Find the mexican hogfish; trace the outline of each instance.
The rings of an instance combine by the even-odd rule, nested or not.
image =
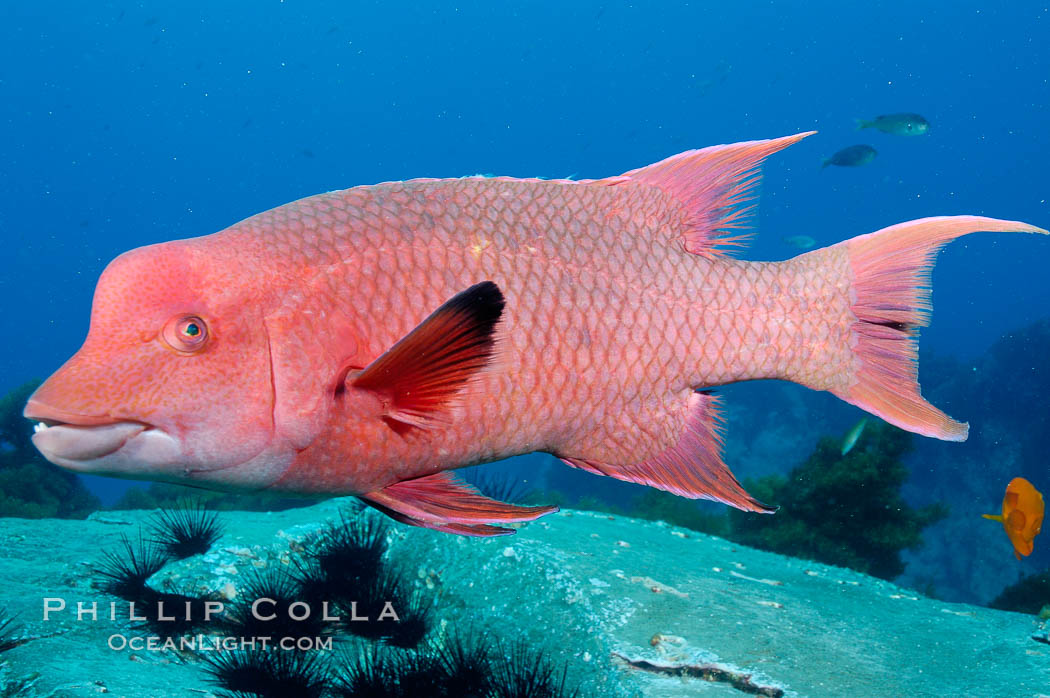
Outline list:
[[[777,377],[831,393],[906,430],[946,440],[965,440],[968,429],[922,399],[916,379],[916,333],[930,315],[929,272],[938,247],[973,231],[1047,232],[1026,224],[970,216],[931,218],[907,222],[776,263],[740,261],[726,252],[741,242],[746,208],[762,159],[810,134],[692,150],[613,178],[580,181],[474,177],[393,182],[316,195],[261,213],[214,235],[147,246],[121,255],[106,268],[96,288],[89,333],[81,349],[33,394],[23,414],[37,423],[34,444],[53,463],[80,472],[183,483],[217,489],[356,496],[401,521],[458,534],[492,535],[511,532],[498,524],[536,519],[555,507],[510,505],[489,498],[453,475],[453,469],[534,451],[545,451],[587,471],[762,513],[774,510],[748,496],[723,462],[718,398],[707,389],[736,381]]]

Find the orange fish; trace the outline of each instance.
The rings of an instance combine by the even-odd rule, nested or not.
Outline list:
[[[1019,560],[1024,556],[1032,554],[1034,538],[1040,533],[1045,509],[1042,495],[1026,478],[1016,477],[1008,484],[1002,505],[1002,515],[982,514],[983,518],[1000,521],[1003,525],[1005,531],[1014,548],[1015,557]]]
[[[917,332],[930,315],[929,273],[934,254],[945,242],[975,231],[1048,232],[1023,223],[968,216],[913,220],[776,263],[741,261],[726,252],[744,241],[741,229],[762,159],[810,134],[691,150],[619,176],[584,181],[470,177],[392,182],[320,194],[261,213],[213,235],[152,245],[122,254],[105,269],[96,289],[89,332],[83,347],[33,394],[23,414],[37,423],[34,444],[51,462],[76,471],[240,491],[265,490],[318,495],[354,495],[403,522],[472,536],[510,533],[501,523],[532,520],[556,508],[516,506],[488,499],[449,470],[542,450],[584,470],[753,511],[773,511],[747,494],[723,462],[719,401],[708,388],[737,381],[775,377],[828,391],[902,428],[941,439],[964,440],[968,429],[923,400],[916,379]]]

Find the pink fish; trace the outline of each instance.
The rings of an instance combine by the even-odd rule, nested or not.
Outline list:
[[[492,535],[511,532],[497,524],[534,519],[556,508],[515,506],[485,497],[450,472],[454,469],[537,450],[552,453],[573,467],[751,511],[772,511],[746,493],[723,462],[718,399],[707,388],[737,381],[776,377],[830,392],[904,429],[945,440],[965,440],[968,429],[922,399],[916,379],[917,330],[929,320],[929,270],[940,245],[974,231],[1048,232],[1023,223],[967,216],[913,220],[776,263],[740,261],[726,251],[743,242],[742,225],[762,159],[810,134],[789,137],[696,149],[608,179],[575,181],[498,178],[422,179],[357,187],[303,199],[254,216],[214,235],[134,249],[111,262],[97,285],[89,333],[83,347],[33,394],[23,414],[37,423],[34,444],[51,462],[75,471],[239,491],[268,490],[307,494],[354,495],[403,522],[461,534]]]

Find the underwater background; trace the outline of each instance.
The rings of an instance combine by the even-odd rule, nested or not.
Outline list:
[[[144,483],[62,475],[24,448],[32,426],[20,417],[25,383],[47,377],[75,352],[86,335],[93,288],[105,264],[123,251],[146,244],[213,233],[255,213],[315,193],[388,180],[485,174],[586,179],[618,174],[687,149],[817,130],[819,134],[767,160],[752,241],[741,258],[776,261],[800,254],[803,235],[819,247],[909,219],[946,214],[988,215],[1050,227],[1050,11],[1044,2],[867,3],[813,2],[670,3],[314,2],[3,2],[0,12],[0,235],[5,263],[0,295],[6,340],[0,347],[0,514],[7,517],[84,517],[98,508],[150,509],[176,498]],[[1050,491],[1050,283],[1050,241],[989,232],[948,244],[933,273],[933,321],[922,333],[919,375],[925,397],[972,428],[962,445],[905,435],[871,418],[850,456],[840,454],[841,438],[865,413],[824,394],[789,383],[759,382],[719,388],[726,405],[726,463],[751,491],[783,509],[759,524],[710,503],[694,503],[568,469],[549,456],[536,454],[481,468],[541,501],[623,517],[655,520],[748,545],[869,573],[935,600],[984,606],[994,602],[1034,618],[1050,600],[1050,551],[1037,537],[1033,554],[1018,562],[1001,526],[979,515],[999,513],[1007,482],[1023,476],[1042,492]],[[921,113],[932,125],[924,136],[904,137],[856,127],[856,120],[900,112]],[[854,144],[870,144],[878,156],[860,167],[822,167],[825,157]],[[1046,646],[1023,636],[1018,647],[1043,654],[1023,660],[1050,667]],[[685,556],[651,563],[686,568],[700,563]],[[995,695],[975,674],[972,695]],[[420,546],[441,546],[444,538],[427,534]],[[0,591],[0,607],[25,600]],[[98,555],[98,545],[84,542],[84,558]],[[824,541],[807,548],[785,538]],[[1014,605],[999,598],[1012,586]]]

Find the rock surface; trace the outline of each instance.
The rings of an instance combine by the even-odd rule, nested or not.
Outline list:
[[[435,595],[438,633],[444,628],[482,628],[508,640],[523,638],[569,666],[569,684],[582,686],[581,696],[649,696],[663,698],[699,695],[872,696],[1034,696],[1050,692],[1050,646],[1031,639],[1044,631],[1035,617],[931,600],[889,583],[846,570],[745,548],[711,536],[660,524],[587,512],[565,511],[529,525],[510,538],[470,539],[392,524],[388,556],[420,587]],[[113,651],[106,644],[112,634],[137,635],[125,622],[108,620],[109,598],[93,587],[101,551],[118,546],[120,533],[134,535],[151,512],[100,512],[86,521],[0,519],[1,606],[16,616],[33,639],[1,655],[0,696],[5,679],[31,678],[27,696],[207,696],[215,692],[193,654],[168,651]],[[350,500],[332,500],[309,508],[273,513],[223,512],[226,532],[209,553],[169,565],[150,581],[156,586],[231,594],[251,567],[278,564],[323,525],[351,506]],[[76,620],[76,602],[99,602],[99,621]],[[44,597],[65,598],[68,609],[42,621]]]

